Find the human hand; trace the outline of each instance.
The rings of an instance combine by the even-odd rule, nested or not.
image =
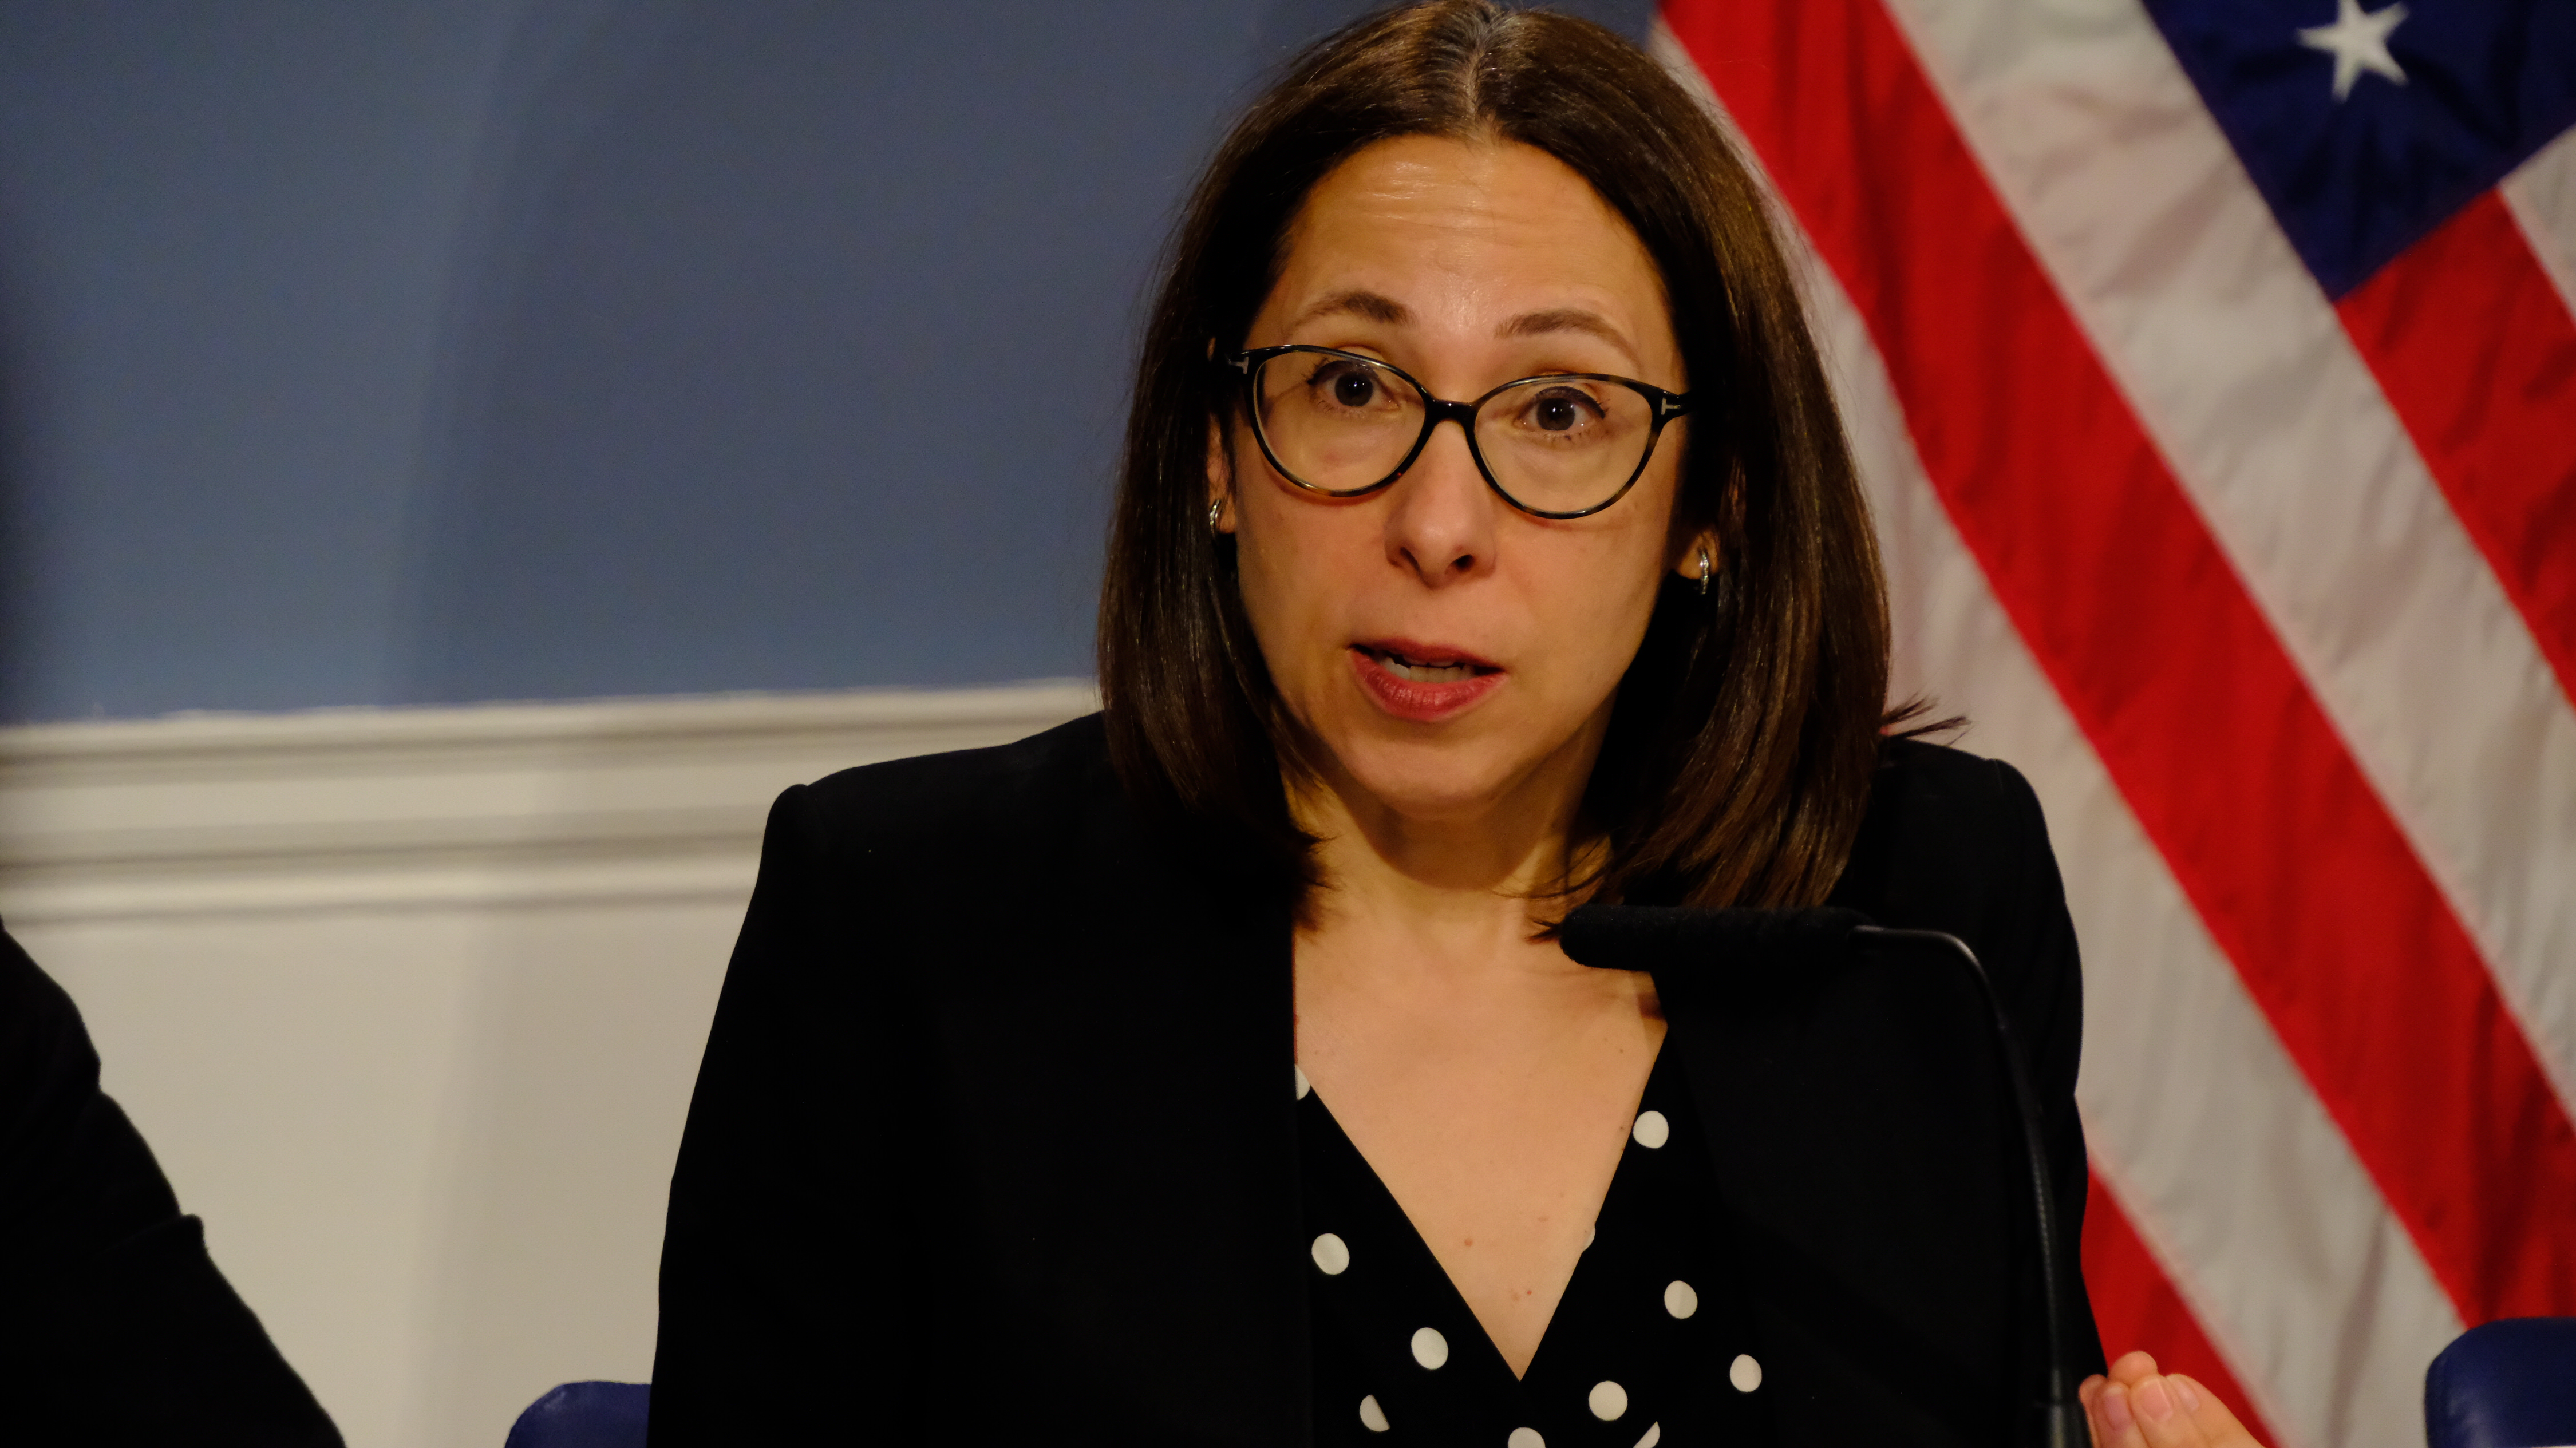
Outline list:
[[[2213,1393],[2193,1379],[2181,1374],[2158,1375],[2153,1357],[2143,1352],[2130,1352],[2111,1365],[2109,1378],[2098,1375],[2086,1379],[2079,1389],[2096,1448],[2261,1448],[2260,1444]]]

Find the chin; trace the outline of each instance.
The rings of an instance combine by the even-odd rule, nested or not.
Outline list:
[[[1324,740],[1345,773],[1366,796],[1402,817],[1428,822],[1472,818],[1491,808],[1537,764],[1535,759],[1505,758],[1490,739],[1463,737],[1398,740],[1364,737]]]

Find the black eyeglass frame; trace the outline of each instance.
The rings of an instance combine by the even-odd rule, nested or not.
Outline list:
[[[1569,520],[1601,513],[1625,497],[1650,464],[1666,424],[1692,410],[1693,398],[1631,378],[1595,373],[1545,373],[1503,382],[1472,402],[1441,399],[1411,375],[1383,360],[1345,350],[1305,344],[1291,344],[1238,351],[1216,359],[1217,365],[1241,374],[1248,414],[1257,443],[1273,469],[1302,491],[1336,499],[1361,498],[1389,487],[1411,468],[1441,422],[1458,422],[1480,474],[1490,489],[1516,510],[1544,520]],[[1510,494],[1496,479],[1477,442],[1475,422],[1482,405],[1502,393],[1534,383],[1560,379],[1600,382],[1624,386],[1643,396],[1654,408],[1649,436],[1635,469],[1605,501],[1572,512],[1535,509]],[[1327,489],[1298,477],[1275,453],[1263,427],[1254,382],[1258,369],[1269,360],[1290,353],[1309,353],[1355,361],[1399,377],[1422,397],[1426,412],[1421,432],[1404,457],[1387,476],[1363,487],[1344,490]]]

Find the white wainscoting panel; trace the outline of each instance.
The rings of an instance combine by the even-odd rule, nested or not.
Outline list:
[[[0,918],[79,1003],[101,1053],[105,1083],[143,1131],[226,1272],[358,1448],[497,1448],[518,1408],[561,1380],[648,1377],[667,1177],[725,959],[752,881],[766,805],[783,787],[857,763],[1014,740],[1097,707],[1088,683],[1049,683],[977,690],[745,696],[48,725],[0,731]]]

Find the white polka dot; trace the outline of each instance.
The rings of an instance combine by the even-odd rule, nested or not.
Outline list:
[[[1370,1395],[1363,1398],[1359,1406],[1359,1417],[1364,1426],[1372,1432],[1379,1433],[1387,1432],[1390,1426],[1386,1415],[1374,1396]]]
[[[1762,1381],[1762,1370],[1758,1361],[1748,1354],[1738,1354],[1730,1365],[1728,1376],[1731,1385],[1741,1393],[1750,1393],[1758,1389]]]
[[[1522,1427],[1514,1429],[1507,1439],[1508,1448],[1545,1448],[1545,1440],[1539,1432],[1529,1427]]]
[[[1427,1326],[1420,1329],[1412,1336],[1410,1344],[1412,1355],[1423,1368],[1437,1370],[1448,1360],[1449,1348],[1444,1336],[1435,1329]]]
[[[1291,1066],[1294,1073],[1296,1099],[1302,1100],[1309,1094],[1311,1087],[1308,1079],[1300,1066]]]
[[[1350,1266],[1351,1255],[1346,1243],[1338,1235],[1327,1232],[1316,1237],[1311,1245],[1310,1254],[1318,1268],[1327,1275],[1339,1276]]]
[[[1633,1139],[1640,1145],[1650,1149],[1659,1149],[1669,1140],[1670,1128],[1667,1118],[1659,1111],[1648,1110],[1637,1116],[1632,1132]]]
[[[1687,1282],[1676,1280],[1667,1285],[1663,1295],[1663,1301],[1668,1314],[1677,1319],[1687,1319],[1696,1312],[1699,1302],[1695,1289]]]
[[[1587,1398],[1587,1404],[1595,1417],[1605,1422],[1618,1420],[1628,1409],[1629,1399],[1625,1389],[1618,1382],[1605,1380],[1594,1385]]]
[[[1660,1425],[1659,1421],[1650,1425],[1648,1429],[1635,1444],[1633,1448],[1653,1448],[1660,1442]]]

